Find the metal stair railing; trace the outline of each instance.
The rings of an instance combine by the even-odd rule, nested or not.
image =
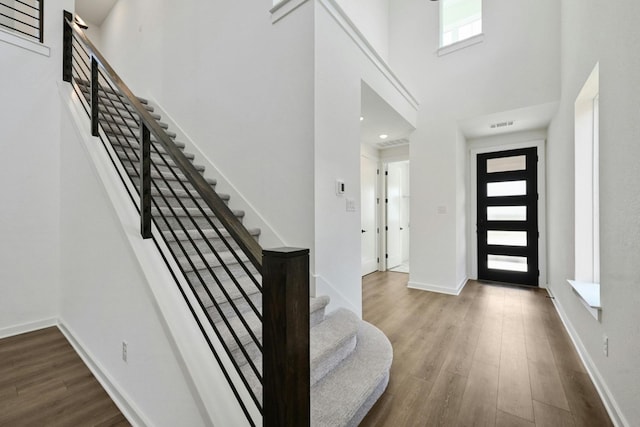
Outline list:
[[[262,422],[265,426],[308,425],[310,416],[309,387],[309,251],[286,248],[264,251],[237,217],[139,99],[134,95],[84,33],[71,13],[65,11],[63,21],[63,80],[71,83],[91,121],[91,133],[100,138],[141,217],[141,238],[152,238],[159,250],[208,345],[221,368],[250,425],[256,424],[247,405],[254,405],[263,417]],[[252,401],[244,402],[204,327],[211,326]],[[171,264],[151,230],[154,222],[180,271],[171,271]],[[191,295],[198,301],[199,310],[207,315],[206,326],[197,314],[179,280],[178,275],[187,281]],[[222,251],[231,254],[231,260],[226,260],[211,238],[211,230],[222,245]],[[249,291],[262,295],[262,313],[249,295]],[[262,358],[262,365],[256,362],[247,348],[253,345]],[[261,323],[262,340],[251,328],[252,319]],[[249,335],[250,343],[243,343],[241,336]],[[240,271],[234,271],[230,264],[240,265]],[[123,176],[117,165],[121,165],[127,173]],[[219,227],[218,221],[229,235],[230,240]],[[238,293],[242,296],[234,300],[232,293]],[[129,187],[137,188],[137,194],[133,194]]]
[[[35,39],[41,43],[44,41],[44,0],[0,0],[0,27],[20,34],[27,37]]]

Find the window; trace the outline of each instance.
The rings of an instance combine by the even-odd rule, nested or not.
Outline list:
[[[473,37],[482,33],[482,0],[440,0],[440,47],[444,47],[463,40]]]
[[[599,73],[597,64],[576,100],[575,107],[575,272],[576,280],[584,282],[599,283],[600,279],[599,226]]]
[[[575,280],[569,282],[580,297],[585,306],[596,319],[600,318],[600,248],[599,205],[599,65],[597,64],[577,97],[575,104],[575,139],[574,143],[575,167]]]

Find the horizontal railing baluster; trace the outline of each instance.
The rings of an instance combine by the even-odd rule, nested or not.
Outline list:
[[[0,17],[5,18],[5,23],[0,24],[0,26],[9,30],[31,38],[35,39],[41,43],[44,41],[44,4],[43,0],[38,1],[37,7],[20,0],[13,0],[13,6],[0,1]]]

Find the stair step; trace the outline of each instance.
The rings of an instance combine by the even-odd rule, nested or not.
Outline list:
[[[310,328],[312,328],[320,323],[324,320],[325,316],[325,307],[330,303],[330,298],[325,295],[315,297],[310,297]]]
[[[174,231],[175,235],[167,231],[163,232],[166,240],[169,245],[176,250],[176,253],[184,253],[183,251],[190,255],[196,254],[199,249],[202,253],[211,252],[211,247],[217,251],[226,251],[228,248],[225,241],[235,250],[240,250],[238,245],[224,228],[219,229],[221,236],[211,228],[203,229],[201,233],[194,229],[185,231],[179,230]],[[254,228],[247,231],[257,240],[260,234],[260,230]],[[181,249],[178,241],[182,245]],[[188,235],[191,239],[189,241]]]
[[[120,108],[119,104],[127,107],[125,108],[132,112],[135,110],[129,101],[129,100],[122,96],[107,92],[103,91],[99,91],[98,97],[100,106],[107,106]],[[143,108],[150,112],[154,112],[154,107],[148,104],[148,101],[140,97],[139,99]],[[88,103],[90,99],[91,95],[87,87],[80,87]]]
[[[181,172],[176,172],[176,176],[168,170],[162,170],[156,171],[152,166],[151,175],[151,179],[162,181],[162,180],[171,181],[178,181],[186,183],[190,183],[186,176]],[[137,183],[138,169],[130,165],[125,164],[125,168],[130,177],[134,177]],[[211,185],[216,185],[217,181],[214,179],[208,178],[204,179]]]
[[[212,321],[216,322],[221,320],[221,312],[227,319],[236,316],[233,306],[242,314],[253,310],[249,302],[260,311],[262,306],[262,294],[260,289],[251,277],[250,277],[242,270],[235,272],[234,277],[237,284],[232,282],[227,276],[221,274],[216,276],[229,296],[228,298],[220,288],[220,284],[217,283],[209,272],[202,273],[198,276],[193,273],[186,274],[187,277],[194,286],[195,291],[203,303]],[[261,276],[256,273],[253,276],[259,285],[261,282]],[[206,288],[210,291],[214,299],[212,300],[208,295]],[[246,298],[238,288],[238,286],[243,290],[247,297]],[[216,307],[213,301],[217,303]]]
[[[225,228],[220,221],[208,208],[203,209],[204,213],[197,208],[176,208],[162,207],[156,208],[155,205],[152,209],[152,213],[160,230],[165,230],[170,227],[175,230],[188,229],[193,229],[197,227],[209,229],[213,227],[218,228]],[[244,216],[244,212],[239,210],[232,210],[232,212],[241,223]]]
[[[222,264],[226,265],[238,263],[238,257],[242,263],[248,263],[249,261],[247,257],[240,251],[236,251],[235,255],[230,251],[222,251],[217,253],[217,257],[214,253],[203,253],[202,256],[193,257],[189,257],[191,262],[189,263],[186,256],[178,256],[177,261],[182,265],[187,266],[185,271],[203,270],[209,267],[214,267],[221,266]]]
[[[248,311],[242,314],[249,329],[244,325],[237,315],[227,320],[231,328],[236,333],[237,341],[231,334],[226,324],[221,320],[215,323],[216,326],[221,333],[222,337],[233,358],[240,367],[247,364],[249,359],[253,361],[257,368],[261,371],[261,359],[262,354],[256,342],[248,331],[250,330],[257,339],[260,344],[262,343],[262,323],[253,311]],[[240,348],[242,345],[250,359],[245,356]]]
[[[140,132],[138,127],[133,128],[124,126],[119,126],[109,121],[102,121],[100,122],[106,134],[113,135],[121,135],[133,138],[137,140],[139,138]],[[169,131],[164,132],[172,139],[176,139],[176,133]]]
[[[105,129],[105,133],[108,137],[112,145],[126,148],[134,150],[138,152],[140,148],[139,143],[137,137],[127,136],[120,134],[115,134]],[[151,143],[152,147],[151,150],[151,154],[163,154],[168,155],[161,143],[156,140],[152,137]],[[174,144],[182,151],[187,146],[182,142],[173,140]]]
[[[206,208],[207,206],[204,201],[195,191],[189,192],[182,190],[172,189],[169,187],[152,187],[152,196],[153,198],[159,206],[171,206],[175,208],[180,208],[183,206],[187,208],[195,208],[199,207]],[[221,200],[228,205],[230,198],[228,194],[217,193]]]
[[[118,145],[113,147],[116,152],[120,158],[126,160],[130,159],[134,159],[139,155],[139,151],[134,150],[130,148]],[[152,162],[163,163],[166,161],[169,165],[175,165],[174,161],[168,153],[152,153],[151,158]],[[192,153],[182,152],[185,156],[190,162],[194,161],[195,157]]]
[[[128,110],[124,105],[120,104],[119,107],[116,103],[117,109],[108,104],[101,104],[99,110],[102,115],[103,113],[105,117],[123,117],[127,119],[131,119],[139,123],[139,117],[137,113],[130,106]],[[149,112],[150,116],[156,120],[160,120],[161,116],[158,114],[153,112]],[[89,102],[88,98],[86,102]]]
[[[111,124],[117,127],[129,127],[133,129],[139,129],[140,125],[139,120],[134,120],[133,118],[129,117],[112,116],[108,114],[103,114],[100,120],[104,122]],[[156,119],[156,123],[163,129],[168,129],[169,125]]]
[[[311,388],[311,425],[318,427],[349,426],[357,426],[384,391],[388,383],[390,369],[393,356],[393,350],[387,337],[376,327],[362,320],[358,325],[357,344],[353,352],[339,365]]]
[[[316,326],[310,329],[310,337],[311,387],[315,384],[342,362],[354,349],[356,345],[356,337],[358,326],[360,319],[352,312],[345,309],[338,309],[327,316],[323,322]]]
[[[113,94],[118,96],[123,97],[120,91],[114,90],[110,87],[106,85],[99,85],[99,91],[105,93]],[[83,91],[87,91],[88,93],[90,87],[90,83],[86,80],[76,78],[75,80]],[[150,102],[146,99],[141,97],[136,97],[139,101],[144,104],[148,104]]]

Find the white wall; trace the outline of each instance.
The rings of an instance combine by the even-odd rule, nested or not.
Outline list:
[[[368,41],[381,57],[386,60],[388,59],[388,42],[389,20],[389,8],[390,0],[335,0],[345,12]]]
[[[47,2],[45,18],[45,44],[51,48],[51,56],[47,57],[0,41],[0,65],[3,74],[0,80],[0,127],[3,133],[3,154],[0,158],[0,193],[3,197],[0,214],[0,336],[20,330],[20,326],[56,317],[59,286],[59,229],[60,165],[59,159],[60,139],[59,122],[60,113],[56,83],[61,77],[61,19],[63,6],[72,7],[73,1]]]
[[[135,254],[127,239],[127,233],[138,236],[137,224],[124,226],[107,194],[67,110],[64,106],[61,121],[61,186],[60,213],[61,228],[60,251],[61,300],[59,312],[60,322],[91,360],[91,364],[99,369],[114,390],[126,401],[132,421],[157,426],[189,425],[194,426],[207,425],[201,413],[201,405],[175,348]],[[127,341],[127,363],[122,360],[122,341]],[[95,138],[88,143],[100,144]]]
[[[459,120],[558,100],[559,92],[559,3],[555,0],[513,2],[508,0],[484,0],[483,5],[483,21],[484,39],[482,43],[438,57],[438,3],[412,0],[398,0],[390,3],[389,57],[391,66],[416,94],[421,101],[417,129],[411,137],[412,227],[410,280],[413,286],[445,292],[457,292],[463,280],[466,267],[464,196],[462,184],[466,179],[465,149],[458,128]]]
[[[102,46],[104,53],[124,79],[138,94],[155,99],[246,200],[250,202],[286,245],[309,248],[313,247],[313,24],[313,3],[307,3],[294,11],[295,19],[284,19],[273,26],[268,12],[273,3],[268,0],[261,0],[250,5],[230,0],[212,2],[201,0],[158,3],[150,0],[136,2],[118,1],[102,25]],[[250,218],[246,218],[247,226],[253,226]]]
[[[638,190],[640,175],[637,160],[640,156],[640,123],[637,113],[640,109],[640,59],[637,54],[640,36],[636,18],[640,15],[640,4],[633,0],[624,0],[617,3],[615,8],[595,0],[563,0],[562,5],[562,94],[559,112],[549,129],[547,161],[549,183],[548,192],[549,285],[584,358],[611,409],[618,412],[618,425],[636,425],[640,417],[640,370],[637,363],[640,357],[640,289],[638,285],[640,246],[640,200]],[[574,275],[574,184],[574,148],[574,101],[597,61],[600,66],[600,231],[602,321],[598,322],[585,309],[565,282]],[[604,357],[602,349],[603,334],[609,336],[609,357]]]
[[[331,296],[333,308],[343,306],[360,314],[362,306],[360,260],[361,241],[360,230],[360,138],[361,84],[363,80],[399,113],[412,110],[408,102],[353,41],[345,30],[338,24],[339,16],[330,13],[324,2],[316,2],[315,19],[315,167],[315,269],[317,293]],[[344,196],[336,196],[335,189],[335,179],[345,180],[346,188]],[[353,199],[358,207],[354,212],[347,212],[346,199]]]

